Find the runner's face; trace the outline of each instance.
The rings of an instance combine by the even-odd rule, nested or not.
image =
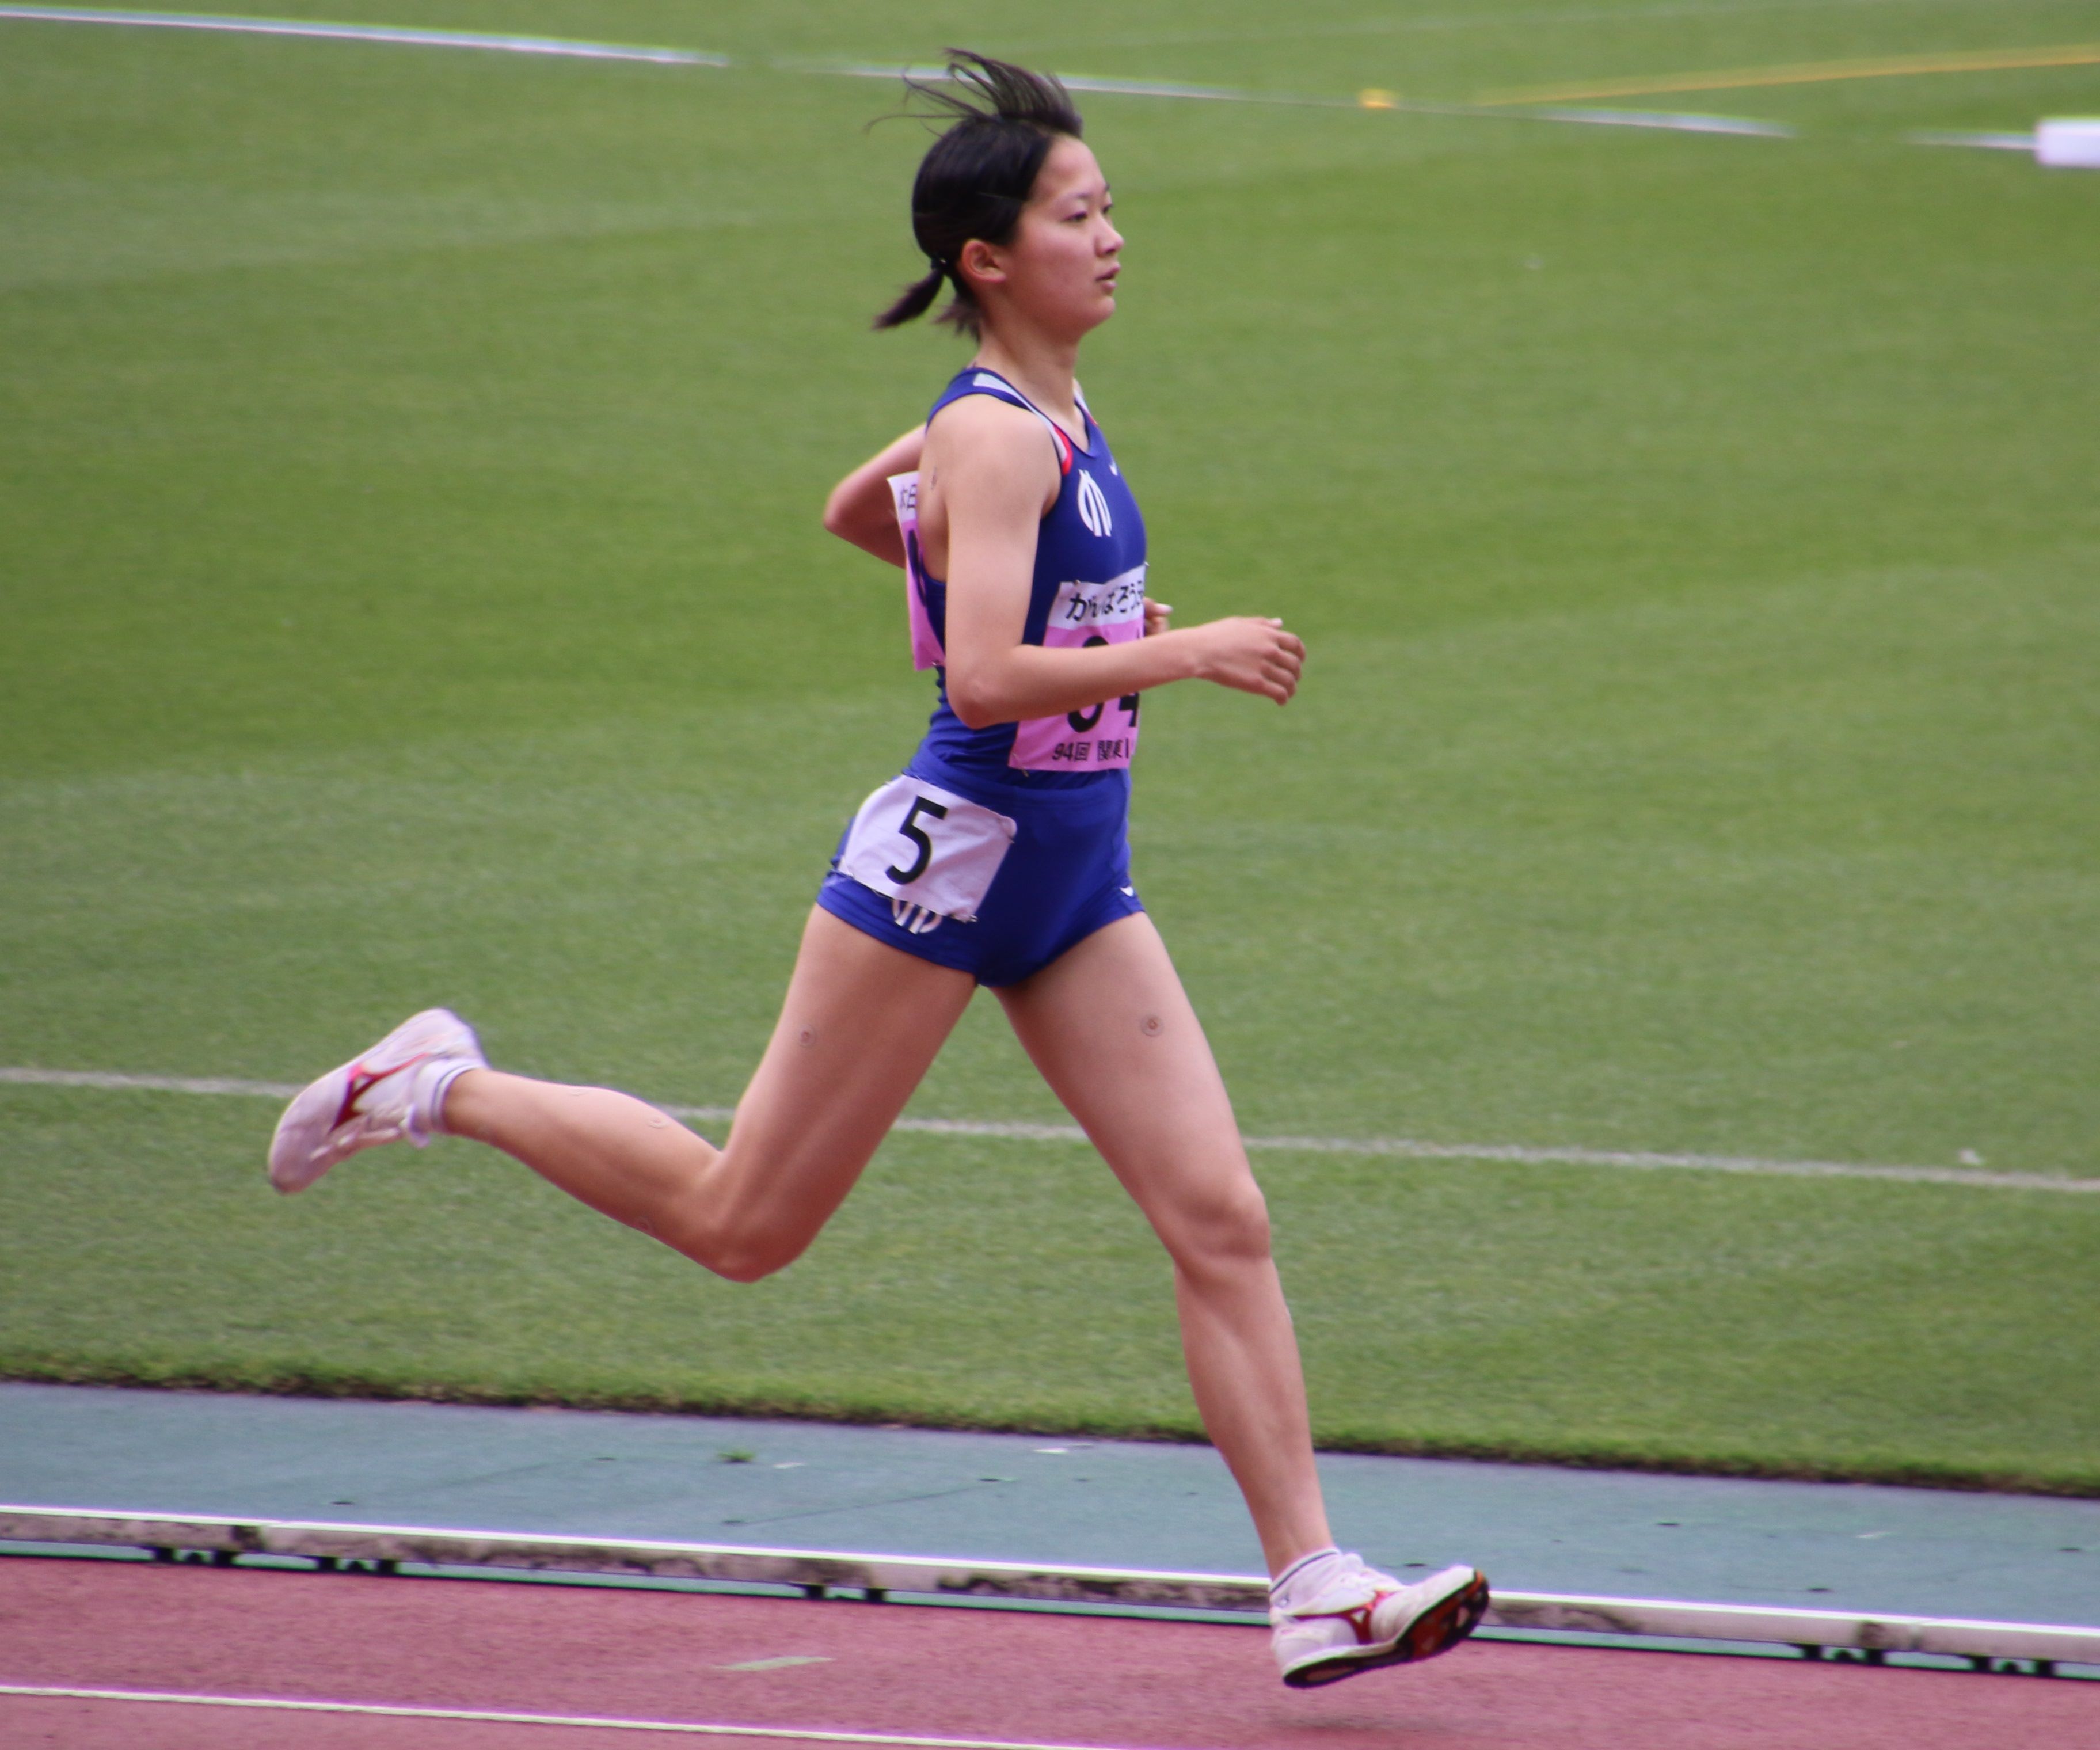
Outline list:
[[[1123,239],[1111,222],[1112,195],[1092,152],[1081,140],[1061,136],[1052,144],[1013,236],[999,253],[1006,258],[1005,289],[1011,301],[1036,320],[1050,328],[1082,334],[1113,315]]]

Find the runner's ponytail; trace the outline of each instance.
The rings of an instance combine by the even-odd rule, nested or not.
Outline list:
[[[946,268],[938,261],[930,262],[930,271],[924,278],[907,288],[895,302],[876,318],[873,325],[878,331],[893,328],[920,316],[933,305],[948,276]]]

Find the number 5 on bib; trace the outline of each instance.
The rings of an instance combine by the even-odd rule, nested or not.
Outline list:
[[[1015,836],[1017,824],[1009,818],[907,774],[884,785],[867,798],[857,813],[836,866],[840,873],[876,892],[963,923],[973,923]]]

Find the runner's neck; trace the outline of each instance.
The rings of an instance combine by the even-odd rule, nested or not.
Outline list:
[[[973,361],[973,367],[994,372],[1008,382],[1065,432],[1083,452],[1089,449],[1086,417],[1080,405],[1074,370],[1077,347],[1029,348],[1026,357],[995,338],[988,338]]]

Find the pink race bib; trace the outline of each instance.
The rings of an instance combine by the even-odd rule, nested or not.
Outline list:
[[[1032,770],[1081,771],[1128,768],[1138,740],[1140,694],[1132,693],[1081,710],[1018,723],[1009,765]],[[1141,564],[1115,577],[1097,583],[1067,582],[1060,585],[1045,624],[1043,648],[1076,648],[1136,641],[1143,635],[1145,566]]]
[[[907,557],[906,576],[912,659],[915,669],[922,671],[938,667],[945,662],[945,653],[932,624],[924,599],[925,575],[920,544],[916,509],[919,474],[914,472],[889,477],[888,482]]]

